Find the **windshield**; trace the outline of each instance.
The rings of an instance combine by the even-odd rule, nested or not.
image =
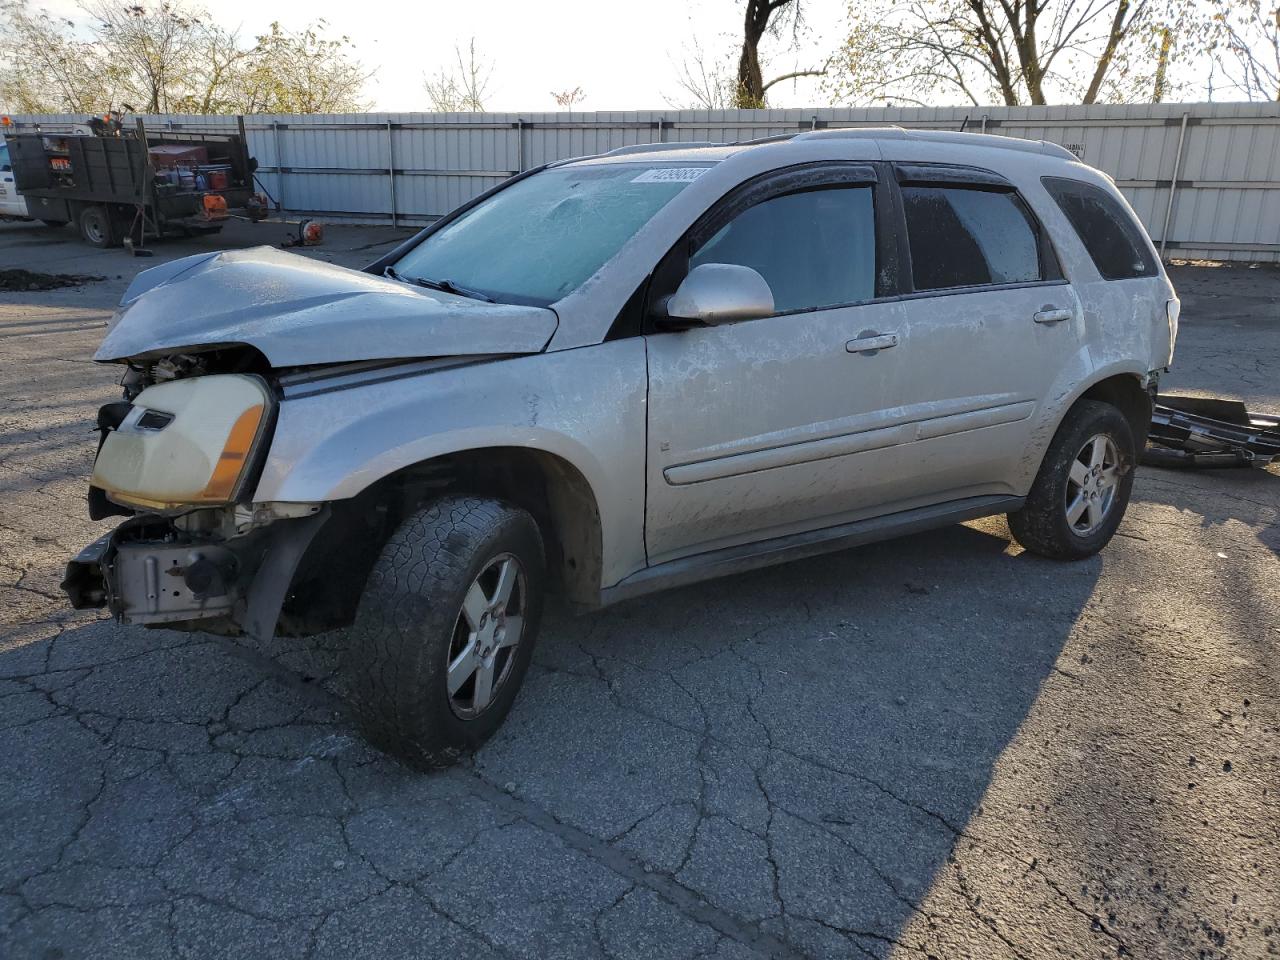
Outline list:
[[[570,166],[541,171],[502,190],[424,240],[394,264],[394,274],[405,280],[447,281],[452,288],[477,292],[495,300],[544,306],[563,298],[587,280],[668,202],[706,169],[707,165],[639,163]]]

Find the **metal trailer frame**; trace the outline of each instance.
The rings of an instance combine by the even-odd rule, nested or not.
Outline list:
[[[17,191],[26,199],[30,216],[52,223],[76,223],[86,240],[106,247],[126,237],[137,245],[150,237],[220,231],[223,223],[201,217],[205,195],[216,194],[226,200],[228,209],[244,207],[254,193],[255,161],[249,156],[243,118],[238,118],[238,134],[181,132],[150,138],[140,117],[133,132],[118,138],[78,134],[65,137],[40,132],[8,135]],[[155,144],[184,144],[216,146],[218,158],[232,167],[227,188],[171,191],[158,186],[150,149]],[[56,136],[66,145],[64,167],[55,167],[62,151],[50,151],[49,142]],[[86,211],[99,211],[92,218],[101,230],[91,237],[85,226]]]
[[[1142,455],[1143,462],[1155,466],[1245,466],[1264,467],[1280,457],[1280,417],[1251,413],[1242,402],[1208,398],[1173,396],[1160,396],[1154,405],[1148,446]]]

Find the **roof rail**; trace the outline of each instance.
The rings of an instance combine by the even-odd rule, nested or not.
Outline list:
[[[790,141],[798,135],[794,133],[783,133],[774,135],[750,139],[735,141],[728,144],[730,146],[755,146],[772,143]]]
[[[895,125],[882,127],[863,127],[831,128],[801,133],[795,136],[795,140],[826,139],[904,139],[985,147],[1048,155],[1076,161],[1076,156],[1062,146],[1042,140],[1032,140],[987,134],[963,132],[950,130],[918,129],[906,129]]]
[[[723,142],[701,141],[673,141],[669,142],[631,145],[614,149],[599,155],[607,157],[634,154],[658,152],[674,150],[724,146]]]

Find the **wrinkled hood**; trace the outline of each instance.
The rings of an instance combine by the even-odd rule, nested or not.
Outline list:
[[[218,345],[247,344],[259,349],[274,367],[366,360],[500,354],[537,353],[546,346],[557,326],[556,313],[546,308],[490,303],[413,286],[265,246],[183,258],[140,273],[129,288],[94,359],[101,361],[148,357]]]

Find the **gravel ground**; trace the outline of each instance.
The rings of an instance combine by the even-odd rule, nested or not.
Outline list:
[[[0,958],[39,960],[172,957],[920,957],[957,958],[1152,957],[1254,958],[1280,954],[1280,471],[1140,472],[1121,534],[1099,558],[1063,566],[1021,553],[998,518],[677,591],[580,618],[550,611],[526,686],[504,730],[469,763],[439,776],[416,776],[362,745],[325,685],[341,637],[249,647],[224,640],[131,628],[68,610],[58,588],[63,562],[102,530],[84,516],[96,406],[117,396],[111,372],[88,361],[114,303],[136,269],[210,247],[208,240],[158,244],[153,261],[84,248],[67,231],[0,225],[0,266],[107,277],[77,288],[0,295]],[[1179,267],[1184,323],[1171,387],[1233,397],[1280,410],[1280,272],[1269,269]],[[315,255],[356,266],[401,236],[370,228],[333,228]],[[285,227],[234,225],[217,243],[278,242]]]

